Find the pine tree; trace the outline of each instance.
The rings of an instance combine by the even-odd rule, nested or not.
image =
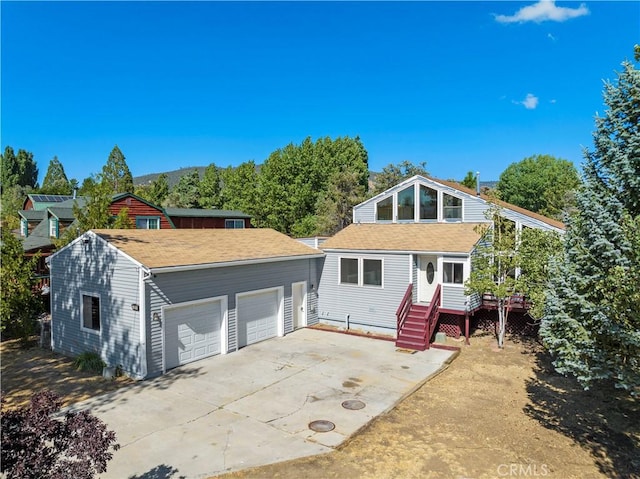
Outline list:
[[[166,206],[182,208],[199,208],[200,206],[199,199],[200,201],[200,180],[198,170],[194,170],[190,173],[186,173],[180,178],[178,182],[171,190],[165,202]]]
[[[547,310],[541,328],[543,341],[554,357],[554,365],[560,373],[574,375],[586,389],[596,381],[608,380],[635,395],[640,394],[640,269],[640,73],[631,63],[625,62],[616,84],[607,83],[604,90],[605,116],[597,119],[594,135],[594,150],[585,152],[584,186],[576,195],[576,212],[569,220],[564,249],[564,257],[554,265],[549,289]]]
[[[50,162],[41,187],[39,192],[43,194],[62,195],[68,195],[72,193],[72,187],[65,173],[62,163],[58,159],[56,155]]]
[[[133,193],[134,191],[133,179],[123,154],[116,144],[112,150],[108,158],[107,162],[103,167],[101,177],[103,182],[107,184],[112,194],[125,193]]]

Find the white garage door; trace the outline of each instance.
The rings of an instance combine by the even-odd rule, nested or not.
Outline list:
[[[168,369],[220,353],[221,349],[221,328],[224,311],[222,299],[218,299],[181,304],[164,308],[165,334],[165,368]]]
[[[264,291],[239,295],[237,301],[238,335],[238,348],[277,336],[278,331],[279,309],[279,292],[276,288],[272,290]]]

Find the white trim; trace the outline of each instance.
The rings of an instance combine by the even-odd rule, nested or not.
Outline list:
[[[137,270],[139,274],[138,285],[138,302],[139,308],[138,312],[139,316],[140,336],[141,358],[141,377],[146,377],[148,368],[147,367],[146,325],[146,313],[147,309],[146,305],[145,284],[145,272],[142,267]]]
[[[165,315],[167,311],[195,305],[220,302],[222,315],[220,327],[220,354],[226,354],[228,350],[228,298],[226,294],[221,296],[213,297],[176,303],[168,304],[161,306],[161,329],[162,347],[161,351],[162,355],[162,370],[164,375],[166,372],[166,317]]]
[[[103,321],[102,302],[100,293],[91,292],[84,290],[79,290],[80,304],[79,310],[80,314],[80,331],[102,336],[103,325]],[[99,304],[99,329],[97,330],[90,328],[86,328],[84,325],[84,296],[95,298],[98,298]]]
[[[304,315],[303,318],[303,323],[300,327],[304,327],[308,326],[308,300],[307,281],[301,281],[299,282],[293,282],[291,285],[291,292],[292,326],[292,330],[296,329],[295,321],[294,300],[294,288],[301,286],[303,294],[302,301]]]
[[[235,308],[236,312],[235,317],[236,325],[235,329],[236,335],[235,336],[236,351],[239,350],[238,338],[239,312],[239,302],[242,297],[262,294],[274,291],[277,293],[278,308],[277,329],[277,336],[280,337],[284,336],[284,286],[280,286],[276,287],[273,287],[237,293],[235,295]]]
[[[189,265],[179,266],[173,266],[150,268],[149,271],[154,274],[195,270],[202,269],[212,269],[233,266],[249,265],[269,263],[284,261],[303,260],[325,257],[324,253],[318,254],[308,254],[297,256],[289,256],[265,258],[245,260],[238,260],[215,263],[209,263]]]
[[[344,256],[371,255],[409,255],[413,254],[424,255],[434,255],[457,256],[466,258],[472,253],[475,248],[475,244],[474,247],[468,252],[435,251],[409,250],[358,250],[336,249],[326,249],[325,252],[340,254],[344,254]]]
[[[379,257],[379,255],[347,255],[338,257],[338,286],[354,286],[364,288],[371,288],[384,289],[384,257]],[[364,260],[379,261],[381,268],[381,285],[369,284],[364,284]],[[341,259],[352,259],[357,261],[357,277],[358,275],[357,283],[342,282],[342,276],[341,272],[342,268]]]

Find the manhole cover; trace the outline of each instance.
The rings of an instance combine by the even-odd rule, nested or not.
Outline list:
[[[362,409],[365,407],[365,403],[363,401],[357,400],[347,400],[343,402],[342,403],[342,407],[349,410],[357,410]]]
[[[327,432],[331,431],[335,428],[335,424],[330,421],[324,420],[316,420],[309,423],[308,427],[312,430],[316,432]]]

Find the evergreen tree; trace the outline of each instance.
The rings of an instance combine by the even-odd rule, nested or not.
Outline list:
[[[192,173],[186,173],[180,178],[178,182],[171,190],[165,202],[165,206],[184,208],[199,208],[200,192],[200,180],[198,171],[194,169]]]
[[[554,357],[554,365],[560,373],[574,375],[586,389],[596,381],[607,380],[635,395],[640,394],[640,280],[640,107],[640,73],[631,63],[625,62],[616,84],[606,83],[604,93],[604,101],[607,107],[604,118],[596,118],[596,129],[594,133],[594,151],[585,151],[584,186],[576,195],[576,211],[569,221],[565,240],[564,257],[555,263],[548,292],[548,304],[541,330],[543,341]]]
[[[217,167],[214,163],[211,163],[205,170],[202,180],[200,182],[200,198],[199,203],[201,208],[214,208],[218,209],[222,206],[221,187],[221,178],[220,173]]]
[[[124,193],[134,193],[134,188],[132,175],[129,169],[124,156],[118,146],[116,144],[112,150],[108,158],[107,162],[103,167],[101,177],[102,181],[108,185],[111,193],[113,194]]]
[[[62,163],[58,159],[56,155],[50,162],[41,187],[39,192],[43,194],[62,195],[70,195],[72,192],[72,187],[65,173]]]
[[[33,158],[33,154],[20,148],[16,157],[12,147],[7,146],[3,154],[0,155],[0,185],[3,189],[15,186],[37,188],[38,168]]]
[[[317,215],[316,234],[331,236],[352,223],[353,213],[353,207],[366,199],[366,189],[359,181],[358,172],[347,170],[343,170],[334,173],[330,179],[330,183],[327,191],[323,192],[319,199],[316,207]]]
[[[475,190],[477,185],[476,183],[477,179],[477,175],[472,172],[473,171],[468,171],[465,177],[460,183],[461,184],[466,187]]]

